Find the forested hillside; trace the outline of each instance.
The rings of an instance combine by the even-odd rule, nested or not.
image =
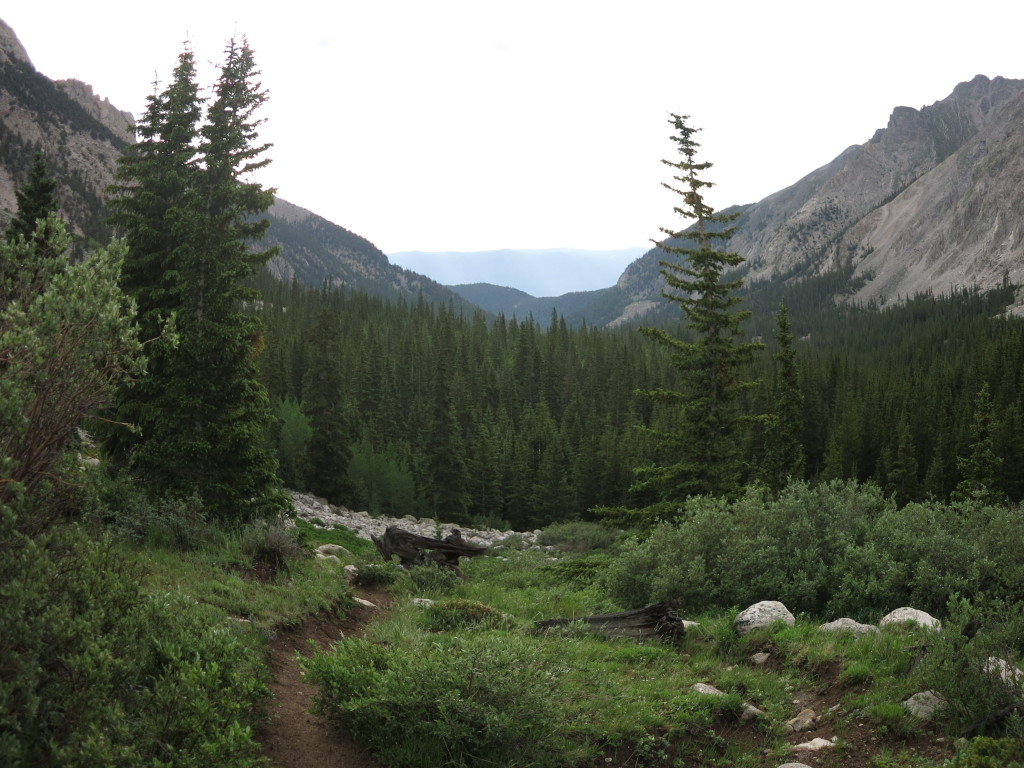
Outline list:
[[[261,315],[268,326],[262,376],[283,420],[275,437],[287,481],[299,488],[315,487],[318,479],[304,471],[304,435],[317,426],[300,407],[308,397],[309,369],[319,362],[338,366],[340,387],[330,404],[344,419],[353,456],[349,470],[352,487],[336,501],[382,511],[441,516],[453,520],[505,521],[518,528],[589,515],[595,507],[644,502],[630,494],[634,470],[652,451],[637,427],[671,423],[673,412],[636,396],[636,389],[676,386],[667,352],[641,338],[636,329],[573,329],[557,316],[545,332],[536,321],[468,316],[423,302],[391,304],[365,295],[286,286],[264,279]],[[839,277],[824,277],[749,304],[755,309],[748,330],[768,343],[750,372],[759,382],[749,395],[751,412],[770,413],[775,393],[778,343],[774,339],[778,301],[788,302],[804,409],[801,431],[808,479],[852,478],[875,481],[901,499],[948,498],[965,476],[957,461],[968,457],[978,439],[991,440],[995,491],[1017,501],[1024,497],[1024,483],[1016,469],[1024,459],[1024,425],[1021,381],[1024,376],[1024,321],[1001,314],[1014,295],[1011,287],[987,293],[965,292],[945,297],[922,296],[892,307],[835,306],[829,299]],[[745,444],[746,482],[760,478],[764,437],[755,429]],[[976,398],[987,384],[993,420],[983,436],[975,430]],[[328,329],[339,358],[327,361],[312,334]]]

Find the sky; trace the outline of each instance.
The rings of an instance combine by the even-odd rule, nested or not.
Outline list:
[[[715,184],[707,196],[713,207],[755,202],[791,184],[885,126],[894,107],[931,105],[977,74],[1024,79],[1020,37],[1024,24],[1024,4],[1016,0],[926,1],[670,0],[354,0],[277,2],[218,0],[51,2],[7,2],[0,16],[15,31],[38,70],[52,79],[77,78],[121,109],[140,116],[157,80],[165,85],[187,40],[197,58],[202,86],[212,86],[228,38],[247,36],[269,95],[259,138],[273,143],[271,164],[256,178],[284,198],[368,239],[385,252],[568,248],[611,250],[647,245],[662,227],[679,229],[675,196],[660,186],[672,178],[662,159],[676,160],[669,115],[685,113],[699,130],[699,160],[714,163],[703,177]]]

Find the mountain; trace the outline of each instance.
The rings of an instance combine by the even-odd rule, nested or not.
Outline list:
[[[542,249],[509,249],[469,252],[428,252],[414,251],[390,253],[389,257],[392,262],[428,275],[446,285],[460,285],[484,283],[515,288],[537,297],[561,296],[569,292],[600,290],[614,284],[626,265],[643,254],[648,248],[635,248],[611,250],[592,250],[561,248]]]
[[[851,276],[843,292],[859,302],[893,300],[925,292],[940,294],[963,286],[994,287],[1006,279],[1015,284],[1024,280],[1024,81],[980,76],[957,86],[948,98],[920,109],[896,107],[887,125],[862,145],[849,147],[828,164],[756,204],[735,208],[737,232],[728,246],[746,259],[741,271],[751,291],[769,281],[790,281],[846,270]],[[603,323],[625,323],[652,310],[663,287],[657,264],[662,252],[654,248],[627,268],[614,287],[601,295]],[[614,307],[619,314],[608,320],[608,310]]]
[[[473,283],[447,286],[464,299],[491,314],[503,314],[508,318],[515,317],[520,320],[524,320],[531,316],[542,329],[549,326],[552,312],[571,318],[593,306],[595,301],[604,291],[571,292],[557,297],[538,298],[518,289],[499,286],[488,283]]]
[[[118,156],[134,139],[134,117],[96,96],[91,86],[76,80],[52,81],[37,71],[14,31],[0,19],[0,229],[4,229],[17,210],[15,189],[26,178],[34,150],[42,150],[52,175],[58,182],[60,213],[78,239],[77,248],[84,248],[89,241],[105,242],[112,235],[103,222],[105,189],[113,181]],[[371,242],[311,212],[277,198],[267,217],[272,221],[265,244],[281,246],[281,254],[267,265],[270,272],[281,279],[296,280],[309,285],[342,285],[386,297],[449,303],[471,314],[476,308],[436,281],[394,265]]]

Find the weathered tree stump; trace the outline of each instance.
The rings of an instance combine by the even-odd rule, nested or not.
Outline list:
[[[398,556],[400,565],[406,567],[417,565],[436,565],[453,571],[462,578],[459,562],[460,557],[474,557],[484,554],[488,548],[469,544],[464,542],[460,531],[456,529],[442,540],[421,536],[395,526],[388,526],[381,537],[370,536],[385,561],[391,562],[394,556]]]
[[[616,613],[576,618],[562,618],[539,621],[535,623],[535,630],[540,631],[567,626],[574,622],[584,622],[595,632],[611,637],[626,637],[638,639],[656,638],[678,643],[685,635],[685,626],[675,611],[678,606],[677,601],[655,603],[642,608]]]

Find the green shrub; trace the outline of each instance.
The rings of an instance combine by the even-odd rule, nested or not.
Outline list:
[[[449,631],[467,628],[497,628],[503,621],[502,615],[492,607],[476,601],[459,599],[452,599],[435,603],[427,608],[425,612],[427,629],[434,631]]]
[[[392,563],[373,563],[359,566],[358,571],[353,581],[358,586],[368,587],[373,586],[385,586],[393,584],[397,581],[399,574],[397,566]]]
[[[412,568],[408,571],[410,582],[417,591],[422,593],[447,594],[454,592],[460,582],[458,576],[451,570],[433,566],[418,566]]]
[[[588,552],[596,549],[603,550],[611,548],[621,536],[620,532],[598,523],[577,521],[554,523],[542,530],[538,538],[538,544],[545,546],[553,546],[565,552],[577,553]]]
[[[344,638],[331,652],[320,652],[302,663],[311,681],[321,686],[316,702],[320,712],[344,715],[352,733],[370,747],[381,762],[399,768],[494,765],[547,766],[560,764],[553,734],[563,715],[551,693],[556,671],[544,664],[543,656],[529,639],[485,632],[465,637],[433,635],[428,642],[412,648],[384,647],[359,638]]]
[[[261,639],[242,625],[232,629],[218,609],[171,595],[150,596],[140,588],[141,574],[116,556],[108,542],[93,542],[78,527],[54,529],[45,536],[30,538],[17,533],[13,511],[0,506],[0,659],[0,765],[16,768],[42,765],[135,766],[249,766],[260,752],[252,736],[252,727],[267,693],[266,672],[260,661]]]
[[[986,737],[977,737],[964,743],[953,762],[954,768],[1024,768],[1024,741],[1017,739],[997,739]]]

